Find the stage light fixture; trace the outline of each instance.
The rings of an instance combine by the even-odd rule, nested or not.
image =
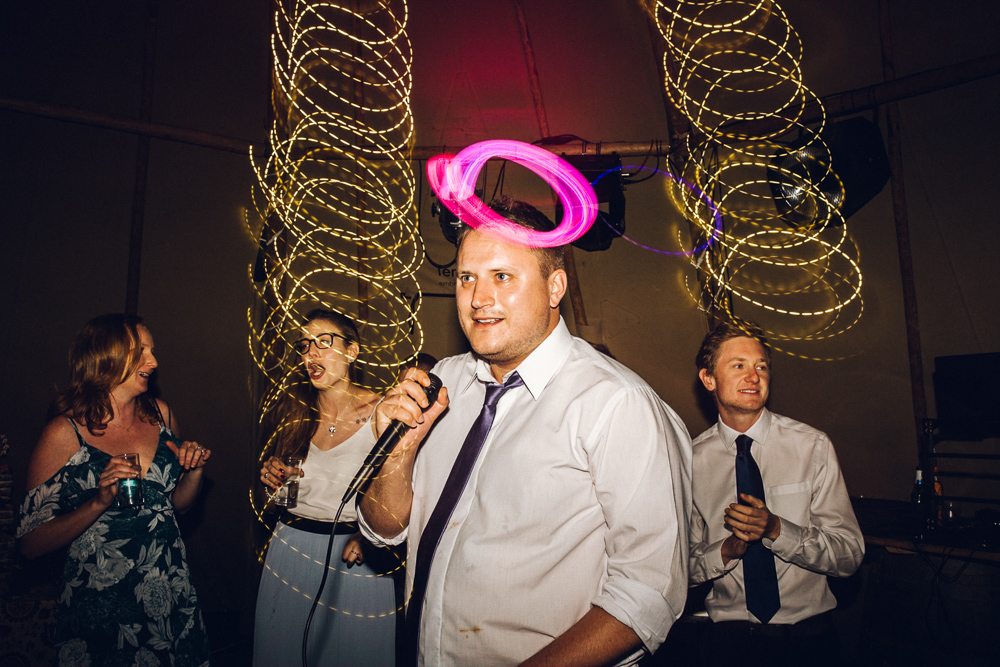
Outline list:
[[[464,224],[461,219],[439,201],[435,201],[431,206],[431,216],[437,218],[443,235],[448,242],[457,246],[458,238],[460,232]],[[476,196],[480,198],[484,196],[482,190],[476,190]]]
[[[579,171],[592,186],[597,197],[597,201],[600,206],[594,223],[584,235],[571,244],[576,247],[586,251],[600,251],[607,250],[615,239],[622,236],[625,231],[625,199],[622,178],[622,164],[620,156],[616,153],[601,155],[562,155],[563,159]],[[562,215],[561,202],[556,208],[556,218],[560,219]]]

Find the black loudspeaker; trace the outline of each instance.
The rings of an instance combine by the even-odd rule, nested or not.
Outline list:
[[[1000,353],[977,354],[935,357],[934,383],[938,418],[942,437],[953,440],[978,440],[989,437],[1000,436],[1000,385],[997,380],[1000,375]]]
[[[585,251],[596,251],[607,250],[613,241],[625,232],[625,201],[621,169],[622,165],[620,157],[616,152],[605,155],[562,155],[561,157],[580,172],[588,182],[592,183],[599,204],[607,204],[606,210],[602,207],[590,229],[580,238],[571,244]],[[556,220],[562,220],[562,207],[559,203],[556,208]]]
[[[768,182],[778,211],[787,224],[794,227],[828,226],[839,224],[855,213],[882,190],[890,177],[891,173],[881,131],[877,125],[860,116],[831,124],[821,133],[822,143],[812,140],[812,135],[804,136],[776,154],[767,170]],[[833,215],[830,207],[839,209],[840,216]],[[811,193],[816,190],[823,194],[820,198]],[[829,154],[823,149],[823,143],[828,148]]]

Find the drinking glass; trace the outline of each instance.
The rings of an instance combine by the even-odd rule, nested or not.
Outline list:
[[[280,459],[286,470],[287,478],[282,486],[277,490],[273,496],[273,500],[276,505],[286,508],[294,508],[297,503],[297,498],[299,486],[299,471],[303,462],[303,458],[298,456],[285,456]]]
[[[118,484],[117,501],[119,509],[137,509],[143,506],[141,479],[138,477],[135,478],[127,478],[119,480]],[[137,474],[141,474],[140,454],[136,453],[126,453],[119,456],[135,470]]]

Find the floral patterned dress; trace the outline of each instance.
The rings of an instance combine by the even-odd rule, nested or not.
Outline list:
[[[197,597],[190,580],[184,547],[175,518],[172,494],[181,471],[178,458],[166,444],[176,437],[162,423],[156,453],[142,484],[143,508],[119,510],[115,503],[68,547],[56,633],[58,664],[63,667],[198,667],[209,664],[209,647]],[[19,537],[59,515],[70,512],[95,495],[99,476],[110,461],[110,455],[86,443],[77,429],[80,448],[54,476],[28,493],[21,510]]]

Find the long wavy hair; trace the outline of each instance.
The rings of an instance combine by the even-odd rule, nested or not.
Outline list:
[[[142,353],[138,328],[143,322],[142,318],[124,314],[107,314],[90,319],[76,337],[69,352],[70,380],[69,387],[55,399],[49,415],[65,414],[77,421],[85,423],[88,430],[95,435],[101,435],[114,415],[111,400],[111,392],[139,368]],[[157,418],[152,399],[136,400],[136,416],[148,423],[155,423]]]
[[[271,410],[264,413],[263,430],[266,440],[266,449],[277,456],[295,455],[304,458],[307,454],[311,438],[319,424],[318,391],[311,383],[302,363],[296,363],[290,372],[290,379],[287,391]],[[315,309],[307,313],[304,321],[306,325],[318,320],[331,323],[351,343],[360,345],[357,327],[351,319],[339,312],[325,309]]]

